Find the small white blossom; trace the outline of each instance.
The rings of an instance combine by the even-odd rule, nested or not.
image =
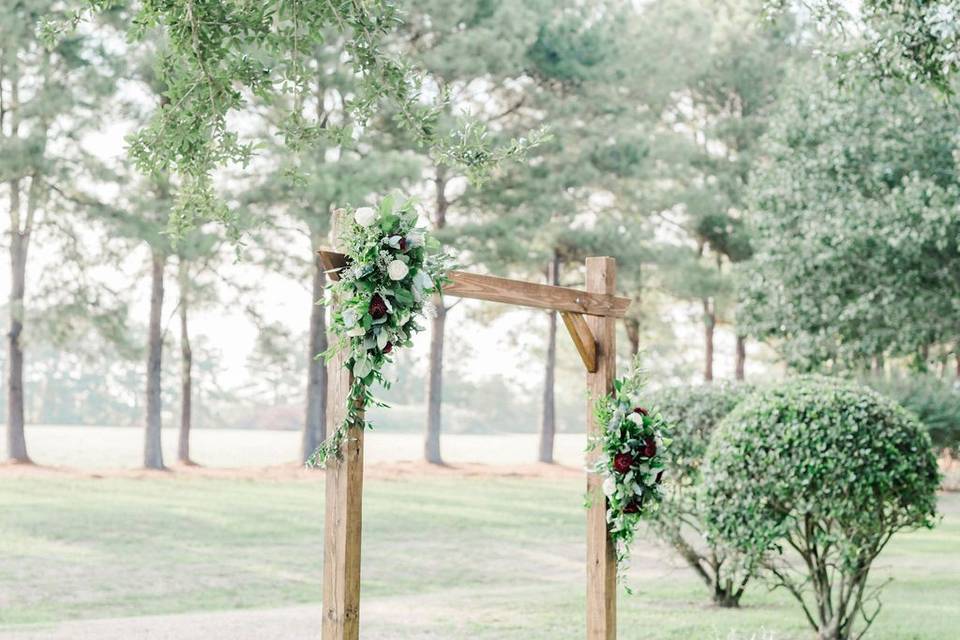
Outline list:
[[[359,207],[354,214],[354,219],[356,223],[362,227],[369,227],[373,225],[377,218],[377,214],[376,210],[370,207]]]
[[[409,267],[402,260],[394,260],[389,263],[387,270],[391,280],[398,281],[406,277],[409,271]]]
[[[608,476],[604,481],[602,485],[602,489],[605,496],[610,497],[614,495],[616,491],[616,481],[612,476]]]
[[[643,418],[641,414],[635,413],[630,413],[626,419],[630,421],[639,426],[643,426]]]

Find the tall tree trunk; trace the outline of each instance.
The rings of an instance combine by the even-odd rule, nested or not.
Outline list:
[[[428,414],[424,450],[425,461],[434,464],[443,464],[440,449],[442,386],[444,335],[446,313],[441,296],[435,296],[436,316],[432,319],[427,396]],[[437,165],[435,177],[436,193],[434,227],[438,231],[445,227],[449,202],[446,195],[447,175],[445,167]]]
[[[743,381],[745,377],[746,345],[746,336],[737,334],[736,339],[736,350],[735,373],[735,379],[738,381]]]
[[[189,263],[181,257],[178,263],[180,333],[181,337],[181,415],[178,448],[178,460],[181,464],[188,465],[194,464],[190,457],[190,435],[192,423],[192,351],[190,343],[188,322],[189,314]]]
[[[162,346],[163,342],[161,320],[164,290],[164,270],[167,257],[155,248],[152,252],[152,266],[150,312],[148,343],[147,382],[146,388],[147,408],[144,454],[144,466],[149,469],[164,469],[161,436],[161,382]]]
[[[556,312],[550,311],[548,315],[548,336],[546,356],[539,445],[539,462],[552,464],[554,460],[554,445],[556,429],[555,384],[557,317]],[[559,255],[555,251],[551,261],[547,266],[546,275],[548,284],[559,285]]]
[[[440,297],[436,295],[434,302],[436,309],[436,314],[431,323],[431,335],[427,400],[428,411],[424,453],[425,460],[432,464],[443,464],[440,447],[440,437],[442,421],[441,411],[444,337],[446,310]]]
[[[31,463],[26,446],[24,426],[24,400],[23,371],[24,359],[21,341],[23,326],[26,258],[29,237],[21,231],[20,214],[21,203],[20,193],[21,181],[18,179],[9,181],[10,191],[10,204],[11,234],[10,245],[11,271],[11,288],[9,298],[9,312],[10,328],[8,334],[8,410],[7,437],[8,455],[11,460],[18,463]]]
[[[714,354],[714,338],[716,322],[716,315],[715,302],[712,306],[708,298],[703,298],[702,301],[704,325],[705,350],[704,371],[704,382],[712,382],[714,378],[713,372]]]
[[[628,317],[624,317],[624,324],[630,348],[630,354],[634,357],[639,353],[640,345],[640,320],[634,317],[626,316]]]
[[[326,437],[325,426],[327,383],[326,367],[323,359],[320,355],[328,349],[326,330],[325,308],[323,302],[325,284],[325,272],[316,251],[320,244],[319,238],[314,240],[314,260],[312,290],[312,305],[309,325],[308,354],[308,375],[306,395],[306,413],[302,437],[301,456],[304,463],[308,459]]]
[[[872,362],[872,374],[878,376],[882,376],[884,372],[885,368],[885,359],[883,353],[878,353],[873,357]]]

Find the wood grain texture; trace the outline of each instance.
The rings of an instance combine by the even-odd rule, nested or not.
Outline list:
[[[448,275],[450,281],[443,289],[443,295],[483,300],[536,308],[549,309],[596,316],[621,318],[625,315],[630,302],[629,298],[614,296],[612,291],[603,293],[515,280],[493,276],[452,270]],[[338,279],[337,271],[343,268],[346,263],[344,255],[334,251],[320,250],[321,261],[332,280]]]
[[[595,338],[582,314],[567,312],[561,312],[562,319],[588,372],[597,372],[597,351]]]
[[[322,600],[323,614],[321,630],[322,640],[359,640],[360,588],[364,429],[362,412],[358,423],[350,427],[341,450],[342,457],[327,460],[325,487],[324,551]],[[328,377],[326,423],[326,434],[332,434],[346,417],[352,375],[345,364],[350,354],[341,350],[327,364]],[[321,261],[327,269],[327,260],[339,256],[342,264],[343,255],[332,252],[320,252]]]
[[[587,640],[616,640],[616,554],[608,534],[606,519],[606,500],[602,490],[602,477],[594,473],[587,473],[587,490],[591,505],[587,517]],[[597,350],[596,371],[586,373],[588,396],[588,437],[600,434],[605,425],[598,424],[594,416],[594,402],[600,397],[611,392],[616,374],[616,330],[614,317],[591,317],[584,319],[596,340]],[[615,287],[616,265],[612,258],[586,258],[587,290],[592,293],[612,294]],[[601,451],[592,451],[588,457],[588,467],[592,466]]]

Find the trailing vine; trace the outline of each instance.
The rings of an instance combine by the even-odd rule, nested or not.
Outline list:
[[[439,292],[452,265],[452,257],[440,251],[439,243],[417,224],[418,216],[410,199],[397,205],[393,196],[386,196],[377,207],[362,207],[346,212],[339,238],[347,260],[347,266],[340,271],[338,280],[328,285],[334,305],[330,329],[337,339],[323,355],[328,361],[335,355],[345,350],[348,354],[345,364],[353,376],[348,396],[345,419],[307,461],[308,466],[323,466],[331,456],[339,457],[348,431],[353,425],[368,426],[362,412],[369,406],[386,406],[372,395],[371,389],[374,383],[388,389],[390,384],[381,372],[397,348],[410,346],[413,335],[423,329],[418,320],[435,312],[430,297]]]

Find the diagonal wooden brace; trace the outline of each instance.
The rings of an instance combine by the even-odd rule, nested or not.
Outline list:
[[[583,315],[578,313],[568,312],[561,312],[561,316],[567,329],[588,372],[593,373],[597,372],[597,349],[596,340]]]

